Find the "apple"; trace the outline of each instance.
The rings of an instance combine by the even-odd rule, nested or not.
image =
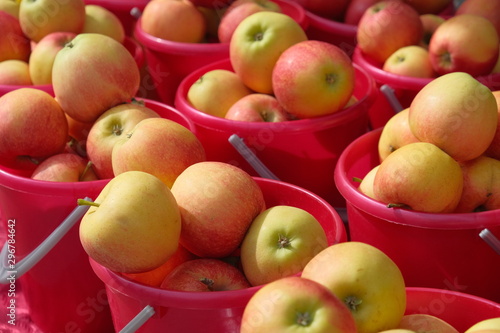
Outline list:
[[[31,46],[30,39],[26,36],[24,34],[22,30],[18,19],[4,11],[0,11],[0,31],[2,32],[0,35],[0,61],[14,59],[28,61],[31,50]]]
[[[276,62],[272,71],[272,85],[275,97],[288,113],[298,118],[311,118],[331,114],[343,109],[350,99],[354,91],[355,83],[355,71],[350,58],[342,49],[335,45],[323,41],[313,40],[306,40],[292,45],[281,54]]]
[[[493,69],[491,73],[492,74],[500,73],[500,51],[499,52],[499,57],[496,64]],[[500,46],[499,49],[500,50]]]
[[[428,333],[436,332],[443,333],[458,333],[460,332],[451,325],[451,324],[440,318],[436,316],[427,314],[406,314],[401,320],[397,328],[410,330],[415,332]]]
[[[97,118],[91,127],[86,139],[86,149],[88,157],[93,163],[95,171],[101,179],[111,178],[114,176],[112,162],[112,151],[115,144],[123,136],[128,135],[141,120],[149,118],[160,118],[159,114],[155,111],[137,102],[131,102],[118,105],[107,110]]]
[[[88,135],[94,123],[89,123],[77,121],[72,118],[65,113],[66,118],[68,123],[68,130],[69,140],[74,140],[73,143],[79,145],[82,150],[85,151],[86,156],[86,143]]]
[[[52,84],[55,95],[64,111],[73,119],[84,122],[93,122],[107,109],[130,100],[136,95],[140,84],[140,72],[136,61],[124,45],[106,35],[93,33],[78,34],[73,40],[65,45],[57,54],[54,60],[52,72]]]
[[[206,30],[206,23],[203,15],[191,1],[187,0],[152,0],[146,4],[141,17],[141,27],[144,32],[159,38],[170,41],[188,43],[200,43],[205,36]]]
[[[432,64],[436,72],[440,75],[453,72],[466,72],[473,76],[477,76],[490,74],[498,59],[499,55],[499,36],[493,24],[487,19],[478,15],[464,14],[453,16],[438,26],[429,42],[429,53]]]
[[[52,84],[52,70],[54,61],[57,54],[67,43],[72,41],[76,36],[76,34],[72,32],[52,32],[43,37],[33,48],[29,60],[29,72],[34,85],[41,85]]]
[[[492,317],[494,318],[485,319],[478,322],[474,324],[466,330],[463,332],[466,333],[480,332],[483,330],[500,330],[500,317]]]
[[[263,122],[282,122],[288,120],[288,115],[283,107],[273,95],[257,93],[252,93],[241,98],[230,107],[225,116],[225,119],[240,121]]]
[[[436,145],[426,142],[416,142],[404,145],[390,154],[381,162],[373,182],[373,190],[375,199],[385,204],[389,207],[401,207],[421,212],[438,213],[450,213],[454,211],[460,199],[463,187],[463,174],[459,163]]]
[[[88,160],[74,153],[59,153],[51,156],[41,162],[33,172],[30,178],[37,180],[41,180],[57,182],[73,182],[98,180],[98,178]]]
[[[23,32],[29,39],[35,42],[40,41],[43,37],[52,32],[71,32],[78,34],[82,32],[85,20],[85,4],[84,0],[67,0],[63,1],[53,0],[24,0],[20,2],[19,15],[19,21]]]
[[[302,277],[315,281],[325,286],[346,305],[352,314],[356,323],[358,333],[373,333],[392,328],[396,328],[404,314],[406,307],[406,294],[405,283],[401,271],[391,258],[374,246],[360,242],[350,241],[329,246],[311,259],[302,272]]]
[[[422,39],[419,45],[427,49],[428,51],[429,43],[431,38],[438,26],[444,22],[445,18],[435,14],[421,14],[420,17],[423,27],[423,31],[424,31]]]
[[[417,45],[403,46],[397,50],[386,59],[382,68],[385,71],[393,74],[410,77],[427,78],[433,78],[435,75],[434,69],[430,60],[428,50],[421,46]]]
[[[200,258],[187,261],[179,265],[165,277],[160,286],[161,289],[192,292],[211,292],[246,289],[251,286],[246,279],[244,275],[239,269],[232,265],[219,259],[207,258]]]
[[[235,72],[223,69],[214,69],[206,72],[197,79],[189,88],[187,94],[187,100],[193,107],[200,111],[217,117],[224,118],[230,107],[237,101],[243,97],[253,92],[246,86]]]
[[[30,75],[28,62],[22,60],[14,59],[0,61],[0,85],[14,85],[29,86],[33,84]]]
[[[418,333],[412,330],[396,328],[394,329],[384,330],[377,333]]]
[[[236,28],[243,19],[257,12],[264,11],[272,11],[281,12],[280,6],[271,1],[262,1],[236,0],[227,9],[222,16],[221,20],[218,27],[218,38],[220,43],[229,43]],[[273,6],[266,5],[269,3],[273,4]]]
[[[6,166],[17,168],[23,165],[34,171],[36,164],[28,161],[41,161],[50,156],[64,151],[68,137],[68,125],[63,111],[55,99],[48,93],[38,89],[25,87],[10,91],[0,97],[0,134],[0,163]]]
[[[500,15],[497,14],[500,13],[500,5],[499,1],[483,0],[465,0],[458,7],[456,11],[455,15],[468,14],[479,15],[489,20],[493,24],[497,31],[498,35],[500,35]]]
[[[3,11],[8,13],[18,19],[19,17],[19,13],[20,1],[18,0],[0,0],[0,11]]]
[[[358,190],[365,195],[375,200],[375,196],[373,188],[374,179],[379,167],[379,165],[375,165],[362,179],[357,178],[353,180],[359,181],[359,185]]]
[[[300,273],[306,264],[317,254],[329,245],[326,234],[318,220],[311,214],[303,209],[286,205],[280,205],[266,209],[253,220],[241,244],[241,262],[244,274],[253,286],[262,285],[284,277]]]
[[[359,22],[356,36],[358,44],[357,45],[361,52],[376,62],[383,64],[390,55],[403,46],[416,45],[421,41],[423,34],[423,26],[418,12],[410,5],[402,1],[385,0],[377,3],[369,7],[362,16]]]
[[[464,177],[464,184],[461,198],[455,210],[458,213],[465,213],[500,209],[500,160],[482,155],[475,159],[462,163],[462,169]]]
[[[496,91],[492,91],[492,93],[495,98],[497,104],[498,112],[498,119],[497,128],[495,132],[495,135],[492,141],[487,149],[485,153],[488,156],[493,158],[500,159],[500,90],[494,90]]]
[[[209,7],[197,6],[197,9],[203,14],[206,25],[205,41],[208,43],[214,42],[215,43],[219,42],[218,35],[218,31],[220,22],[222,17],[226,11],[227,7],[219,8],[221,9],[213,8]]]
[[[242,20],[235,30],[229,44],[229,56],[231,64],[235,72],[241,79],[244,84],[255,92],[273,94],[272,77],[272,72],[275,64],[282,53],[291,46],[299,42],[307,40],[306,34],[302,27],[292,18],[286,14],[269,11],[261,11],[253,14]]]
[[[403,0],[417,10],[419,14],[438,14],[445,10],[448,6],[453,5],[453,0]]]
[[[189,260],[197,259],[197,257],[187,250],[181,245],[179,244],[177,249],[173,255],[159,267],[149,271],[138,273],[122,274],[127,278],[135,282],[154,287],[160,287],[163,281],[167,275],[171,272],[179,265]]]
[[[417,142],[419,141],[413,134],[409,126],[408,120],[409,116],[409,107],[392,116],[383,127],[378,143],[378,154],[381,162],[390,154],[399,148],[409,143]]]
[[[351,0],[347,6],[343,21],[345,24],[357,26],[361,18],[367,9],[381,0]]]
[[[121,43],[123,43],[125,39],[125,29],[123,24],[120,20],[117,15],[110,10],[104,7],[99,5],[87,4],[85,7],[85,21],[81,33],[100,33],[111,37]]]
[[[182,219],[182,230],[180,242],[191,252],[200,257],[222,258],[232,254],[240,245],[253,219],[265,209],[265,203],[262,191],[253,178],[243,170],[231,164],[213,161],[206,161],[193,164],[185,169],[177,178],[172,187],[172,192],[177,201],[180,208]]]
[[[432,143],[442,149],[457,161],[464,161],[473,159],[483,154],[491,143],[496,131],[498,120],[498,109],[496,101],[490,89],[465,72],[455,72],[440,76],[426,84],[416,95],[410,105],[408,122],[412,132],[420,141]]]
[[[178,206],[170,190],[160,179],[146,172],[130,171],[118,175],[107,183],[93,202],[79,201],[79,205],[91,205],[80,222],[79,235],[82,246],[89,256],[103,266],[115,272],[128,273],[138,273],[154,269],[160,266],[174,254],[178,247],[181,227],[181,219]]]
[[[339,333],[357,333],[356,326],[352,315],[344,304],[323,285],[312,280],[295,276],[280,279],[265,285],[252,296],[245,307],[242,317],[240,333],[281,332]]]

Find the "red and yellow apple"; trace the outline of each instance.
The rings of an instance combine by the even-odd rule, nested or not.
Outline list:
[[[273,95],[256,93],[252,93],[242,97],[231,106],[225,115],[225,119],[240,121],[263,122],[280,122],[288,120],[288,115],[283,107]]]
[[[30,40],[23,32],[20,25],[19,20],[15,17],[4,11],[0,11],[0,31],[2,32],[0,35],[0,61],[13,59],[22,60],[28,62],[31,49],[31,45]]]
[[[31,179],[58,182],[76,182],[97,180],[98,178],[88,160],[88,159],[73,153],[60,153],[51,156],[41,162],[33,172]]]
[[[100,33],[113,38],[122,44],[125,39],[125,29],[123,24],[117,15],[110,10],[100,5],[88,4],[85,7],[85,21],[82,29],[82,33]]]
[[[0,85],[12,85],[29,86],[33,84],[30,75],[28,62],[22,60],[14,59],[10,59],[8,60],[0,61]]]
[[[380,161],[382,161],[390,154],[399,148],[409,143],[415,142],[419,141],[413,134],[409,126],[408,120],[409,112],[409,107],[392,116],[383,127],[378,143],[378,150]]]
[[[387,72],[398,75],[410,77],[425,78],[433,78],[436,74],[430,60],[429,53],[427,49],[419,45],[408,45],[400,48],[388,57],[384,63],[382,69]]]

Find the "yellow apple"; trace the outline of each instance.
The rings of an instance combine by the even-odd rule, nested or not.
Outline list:
[[[495,318],[486,319],[476,323],[467,329],[464,333],[467,333],[480,332],[483,330],[496,330],[500,331],[500,317],[493,317]]]
[[[393,74],[411,77],[426,78],[431,78],[435,76],[434,70],[429,58],[429,53],[424,47],[417,45],[403,46],[397,50],[387,58],[383,65],[382,69],[385,71]]]
[[[391,153],[403,146],[409,143],[417,142],[419,141],[413,134],[409,126],[408,120],[409,108],[406,108],[392,116],[383,127],[378,143],[378,150],[380,161],[382,161]]]
[[[10,14],[18,19],[19,18],[19,14],[20,0],[0,0],[0,11],[2,11],[6,12]]]
[[[373,185],[376,173],[377,173],[379,166],[380,165],[377,165],[371,169],[370,170],[360,181],[359,187],[358,188],[360,192],[371,198],[375,199],[375,195],[373,189]]]
[[[85,9],[85,22],[81,33],[100,33],[111,37],[121,43],[123,43],[125,38],[125,29],[122,23],[118,17],[111,11],[99,5],[86,4]]]
[[[401,329],[405,329],[420,333],[458,333],[460,332],[447,322],[441,319],[436,316],[425,314],[411,314],[403,316],[398,326]]]
[[[13,59],[8,60],[0,61],[0,85],[14,85],[29,86],[33,84],[31,78],[29,71],[29,67],[28,62],[21,60]]]

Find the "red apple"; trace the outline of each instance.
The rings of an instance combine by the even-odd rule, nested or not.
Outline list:
[[[410,45],[417,45],[423,37],[423,28],[419,14],[412,6],[401,1],[387,0],[376,3],[368,8],[363,15],[358,23],[357,38],[359,49],[367,56],[377,62],[382,63],[399,48]]]
[[[172,191],[181,210],[182,222],[181,244],[194,254],[203,257],[221,258],[230,255],[240,246],[246,232],[254,218],[265,209],[265,204],[262,190],[251,176],[241,169],[230,164],[219,162],[207,161],[194,164],[185,169],[177,178],[172,187]]]
[[[251,287],[244,275],[239,269],[234,266],[219,259],[203,258],[186,261],[179,265],[171,272],[167,275],[161,284],[160,288],[168,290],[186,291],[193,292],[210,292],[245,289]]]
[[[98,180],[98,178],[88,160],[74,153],[62,153],[60,154],[52,155],[40,163],[34,171],[31,178],[37,180],[41,180],[57,182],[73,182]]]
[[[457,9],[455,15],[468,14],[472,14],[481,16],[488,19],[494,25],[496,29],[498,34],[500,35],[500,1],[494,0],[464,0]]]
[[[14,59],[22,60],[28,62],[31,50],[31,46],[30,39],[23,33],[18,19],[4,11],[0,11],[0,61]]]
[[[272,72],[272,83],[274,94],[279,102],[287,112],[298,118],[311,118],[331,114],[343,109],[350,99],[354,90],[355,71],[350,58],[344,51],[337,46],[326,42],[314,40],[300,42],[287,48],[279,57]]]
[[[358,25],[359,21],[367,9],[381,0],[351,0],[347,6],[345,15],[344,19],[344,23],[351,25]]]
[[[29,86],[33,84],[30,76],[29,69],[29,65],[26,61],[15,59],[0,61],[0,85],[14,85]]]
[[[253,93],[243,97],[237,101],[230,107],[225,116],[226,119],[241,121],[262,122],[279,122],[288,120],[288,115],[282,106],[274,96],[266,94]]]
[[[84,122],[93,122],[104,112],[112,107],[130,100],[136,95],[140,84],[140,72],[136,61],[124,45],[106,35],[91,33],[78,35],[58,52],[53,64],[52,77],[52,82],[55,95],[63,110],[73,119]]]
[[[0,97],[0,134],[0,162],[5,165],[16,168],[28,160],[41,160],[58,153],[62,152],[68,139],[68,125],[63,110],[51,95],[41,90],[33,88],[21,88],[9,92]],[[32,163],[31,167],[32,171],[36,165]]]
[[[453,72],[464,72],[474,76],[490,74],[494,67],[499,57],[499,46],[500,40],[495,28],[489,20],[480,16],[468,14],[461,14],[450,18],[441,24],[435,31],[429,43],[429,53],[432,64],[436,72],[440,75]]]

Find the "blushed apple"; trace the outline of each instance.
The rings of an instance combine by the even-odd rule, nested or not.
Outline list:
[[[350,241],[329,246],[314,257],[305,267],[301,277],[315,281],[327,287],[335,296],[341,300],[350,311],[356,323],[357,332],[361,333],[376,332],[396,327],[403,316],[406,308],[406,296],[405,281],[399,268],[390,257],[376,247],[365,243]]]
[[[409,107],[392,116],[383,127],[378,143],[378,150],[380,161],[382,161],[391,153],[397,149],[409,143],[417,142],[419,141],[413,134],[409,126],[408,120],[409,114]]]
[[[29,60],[29,72],[34,85],[39,85],[52,84],[52,70],[55,58],[57,54],[65,45],[76,37],[76,34],[72,32],[55,32],[45,35],[33,48]]]
[[[329,245],[325,231],[319,221],[311,214],[303,209],[286,205],[279,205],[267,209],[258,215],[251,224],[241,244],[241,262],[244,274],[253,286],[262,285],[278,279],[300,273],[306,264],[317,254]]]
[[[182,223],[181,244],[194,254],[203,257],[221,258],[232,254],[240,245],[253,219],[266,208],[262,191],[256,182],[248,173],[237,167],[227,163],[208,161],[194,164],[186,168],[177,178],[172,187],[172,192],[177,201],[181,211]]]
[[[160,118],[159,114],[155,111],[137,102],[133,102],[118,105],[107,110],[100,116],[95,121],[92,125],[86,139],[86,147],[87,155],[94,165],[94,169],[101,179],[111,178],[114,176],[112,162],[112,151],[115,144],[123,136],[128,135],[141,120],[149,118]]]
[[[28,62],[31,49],[30,39],[24,35],[19,22],[17,18],[4,11],[0,11],[0,31],[2,32],[0,35],[0,61],[13,59],[22,60]]]
[[[440,318],[436,316],[427,314],[406,314],[401,320],[397,328],[412,330],[410,331],[425,333],[437,332],[442,333],[458,333],[460,332],[451,325],[451,324]]]
[[[492,23],[487,19],[478,15],[464,14],[453,16],[438,26],[429,42],[429,53],[431,61],[435,71],[440,75],[455,72],[465,72],[473,76],[477,76],[490,74],[498,59],[499,55],[499,45],[500,41],[498,33]],[[476,37],[481,35],[481,39]]]
[[[310,279],[293,276],[280,279],[265,285],[252,296],[245,307],[241,323],[241,333],[280,332],[294,331],[322,333],[357,333],[356,325],[352,315],[344,304],[323,285]]]
[[[450,213],[454,211],[460,199],[463,187],[463,174],[459,163],[437,146],[427,142],[417,142],[404,145],[390,154],[381,162],[373,183],[374,198],[390,207],[400,207],[420,212],[439,213]]]
[[[458,7],[456,11],[455,15],[468,14],[478,15],[483,17],[489,20],[493,24],[496,29],[499,36],[500,36],[500,15],[497,14],[500,13],[500,5],[499,1],[483,0],[465,0]]]
[[[55,95],[63,110],[73,119],[84,122],[93,122],[104,112],[114,106],[131,100],[137,93],[140,83],[140,72],[136,61],[124,45],[106,35],[93,33],[87,33],[78,35],[63,47],[57,54],[53,63],[52,76],[52,83]]]
[[[273,95],[256,93],[251,93],[251,94],[244,96],[237,101],[230,107],[225,116],[226,119],[241,121],[262,122],[278,122],[287,121],[288,117],[287,113],[283,107]]]
[[[485,153],[488,156],[493,158],[500,159],[500,90],[494,90],[496,91],[492,91],[492,93],[495,98],[497,104],[498,112],[498,119],[497,128],[495,132],[495,135]]]
[[[423,34],[423,26],[418,12],[410,5],[402,1],[397,1],[388,0],[378,2],[367,9],[364,13],[359,22],[356,36],[358,42],[357,47],[368,57],[376,62],[383,64],[390,55],[403,46],[416,45],[421,41]]]
[[[413,134],[421,141],[432,143],[439,147],[456,160],[463,161],[473,159],[483,154],[491,143],[496,131],[498,120],[498,110],[496,101],[490,89],[468,74],[463,72],[454,72],[434,78],[420,90],[410,104],[409,117],[409,125]]]
[[[423,78],[433,78],[435,75],[434,69],[430,60],[428,51],[424,47],[417,45],[412,45],[408,46],[405,46],[397,50],[386,59],[382,68],[385,71],[394,74],[403,76]]]
[[[281,54],[276,62],[272,71],[272,85],[275,97],[288,113],[299,118],[310,118],[332,114],[344,108],[350,99],[354,91],[355,81],[355,70],[350,58],[341,48],[330,43],[314,40],[306,40],[292,45]]]
[[[31,40],[35,42],[40,41],[43,37],[52,32],[72,32],[76,34],[81,33],[84,25],[85,17],[85,4],[84,0],[67,0],[63,1],[53,0],[24,0],[20,2],[19,15],[19,20],[23,33]]]
[[[125,39],[125,29],[123,24],[120,20],[119,17],[110,10],[100,5],[87,4],[85,7],[85,21],[81,33],[100,33],[111,37],[121,43],[123,43]]]
[[[79,145],[81,149],[85,151],[86,156],[86,143],[88,135],[94,123],[89,123],[77,121],[72,118],[65,113],[66,118],[68,123],[68,130],[69,140],[74,140],[74,143]]]
[[[0,61],[0,85],[12,85],[29,86],[33,84],[30,75],[28,62],[21,60],[13,59],[8,60]]]
[[[231,64],[235,72],[240,78],[245,85],[255,92],[273,94],[272,73],[273,69],[280,55],[289,47],[299,42],[307,40],[307,35],[301,26],[292,18],[286,14],[269,11],[262,11],[251,15],[244,19],[236,28],[229,44],[229,56]]]
[[[351,0],[347,6],[343,22],[346,24],[353,25],[357,26],[361,18],[366,10],[373,5],[381,0]]]
[[[443,23],[445,20],[444,18],[438,15],[434,14],[421,14],[420,17],[423,27],[423,36],[421,41],[419,45],[427,49],[428,49],[430,40],[435,31],[439,25]]]
[[[140,121],[129,131],[117,139],[112,148],[111,161],[113,172],[115,176],[125,172],[134,170],[147,172],[161,179],[170,189],[178,176],[188,167],[194,164],[205,161],[206,157],[204,148],[194,133],[182,125],[166,118],[149,117]]]
[[[76,182],[97,180],[98,178],[88,160],[76,154],[70,153],[59,153],[51,156],[41,162],[33,172],[31,179],[58,182]]]
[[[178,247],[181,227],[181,217],[176,201],[168,187],[156,177],[146,172],[130,171],[116,176],[107,183],[93,202],[79,201],[79,205],[91,205],[81,221],[79,231],[80,240],[84,249],[91,258],[105,267],[113,271],[123,273],[138,273],[154,269],[160,266],[174,254]]]
[[[179,265],[165,277],[160,286],[161,289],[181,291],[192,292],[212,292],[244,289],[251,287],[244,275],[239,269],[234,266],[219,259],[205,258],[200,258],[187,261]]]
[[[237,74],[232,71],[223,69],[214,69],[206,72],[197,79],[189,88],[187,94],[187,100],[193,107],[202,112],[218,117],[224,118],[230,107],[237,101],[243,97],[253,92],[245,85]]]

